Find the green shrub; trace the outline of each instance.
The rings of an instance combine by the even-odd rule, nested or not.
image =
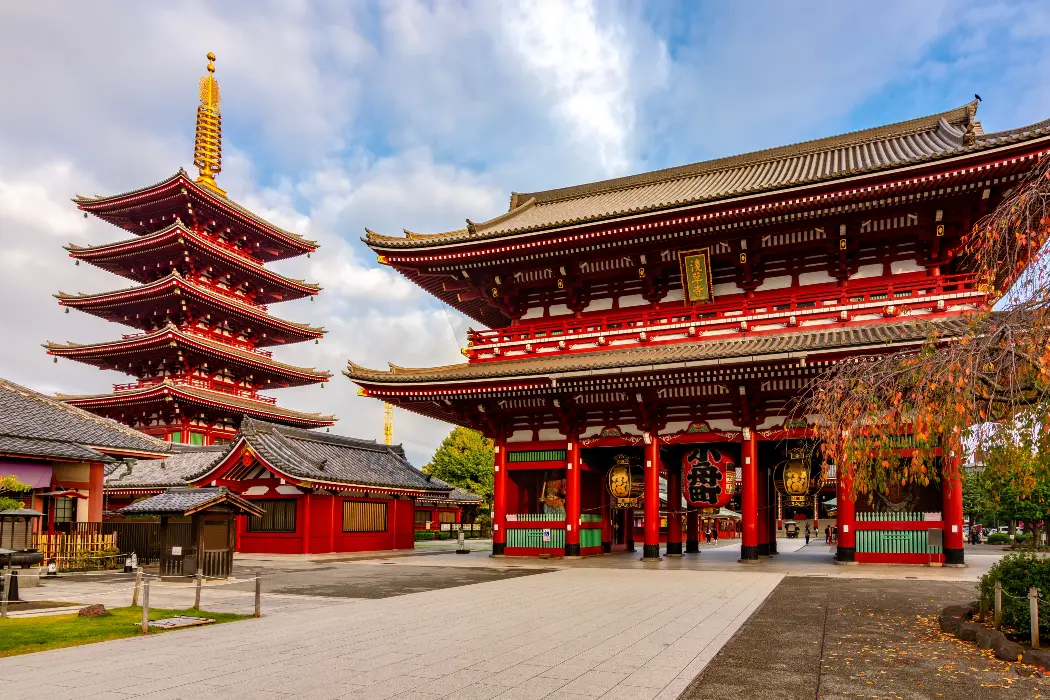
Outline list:
[[[415,541],[427,541],[435,539],[435,532],[428,530],[415,530]]]
[[[1041,598],[1050,595],[1050,558],[1031,552],[1017,552],[1006,555],[981,578],[980,587],[982,598],[987,601],[990,609],[994,598],[994,588],[996,580],[1002,583],[1003,624],[1024,635],[1030,628],[1028,589],[1034,586],[1039,592]],[[1050,614],[1045,615],[1040,614],[1040,637],[1050,636]]]
[[[988,535],[986,542],[989,544],[1005,543],[1010,541],[1010,536],[1006,533],[1002,533],[996,532]]]
[[[1020,533],[1014,536],[1014,542],[1019,545],[1025,545],[1030,544],[1033,538],[1032,534],[1026,534]]]

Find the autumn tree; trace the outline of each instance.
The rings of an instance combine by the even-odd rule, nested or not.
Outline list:
[[[462,427],[455,427],[437,449],[429,464],[425,465],[422,470],[449,484],[478,495],[484,499],[486,512],[491,509],[493,496],[494,466],[494,449],[492,440],[483,437],[480,432]]]
[[[964,329],[945,334],[929,323],[926,342],[918,349],[843,361],[824,374],[797,407],[798,412],[818,415],[816,431],[825,458],[852,482],[858,493],[885,492],[896,485],[923,484],[958,475],[957,459],[971,446],[989,481],[998,488],[1012,488],[1017,498],[1028,499],[1036,488],[1050,479],[1050,373],[1050,284],[1043,254],[1050,224],[1050,160],[1044,158],[993,212],[977,223],[964,239],[959,258],[987,296],[988,307],[970,315]]]

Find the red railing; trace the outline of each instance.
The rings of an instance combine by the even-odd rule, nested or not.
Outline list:
[[[202,227],[194,227],[194,232],[206,239],[212,244],[219,248],[223,249],[257,264],[261,266],[265,263],[260,259],[250,254],[246,251],[223,241],[206,229]]]
[[[946,275],[907,280],[879,279],[853,281],[842,286],[809,292],[788,289],[760,292],[750,299],[738,294],[734,298],[709,304],[588,315],[557,321],[545,320],[492,330],[475,330],[467,333],[470,359],[498,359],[478,356],[510,349],[535,350],[553,345],[565,349],[566,340],[599,339],[599,344],[608,340],[626,337],[644,341],[647,333],[681,329],[692,337],[705,331],[734,328],[743,332],[767,322],[786,322],[795,326],[799,321],[837,316],[876,312],[892,315],[909,306],[929,306],[933,297],[950,298],[983,298],[985,293],[977,290],[973,275]]]
[[[193,276],[185,278],[194,285],[208,289],[218,294],[260,310],[264,312],[268,312],[268,307],[253,300],[245,295],[239,294],[230,288],[221,286],[203,278]]]
[[[166,380],[176,385],[191,386],[242,398],[254,400],[273,405],[276,405],[276,398],[258,394],[258,390],[234,387],[224,383],[211,380],[192,377],[168,376],[169,377],[145,378],[135,382],[112,385],[115,391],[124,391],[152,387]]]

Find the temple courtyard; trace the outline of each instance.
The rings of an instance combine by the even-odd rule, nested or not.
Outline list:
[[[1035,697],[1015,692],[1024,687],[1039,695],[1043,678],[1017,677],[1014,670],[940,637],[930,622],[944,605],[973,600],[973,583],[1001,554],[967,552],[968,568],[832,565],[826,543],[780,540],[782,555],[756,564],[738,564],[739,541],[706,547],[701,554],[642,563],[635,552],[581,560],[495,559],[477,551],[466,556],[439,550],[389,554],[238,558],[235,574],[242,580],[259,571],[263,578],[263,615],[260,619],[0,659],[0,681],[5,699],[51,696],[67,698],[461,698],[671,698],[746,697],[795,698],[838,695],[877,697]],[[125,575],[67,577],[24,590],[23,598],[128,605],[130,580]],[[205,585],[201,608],[213,611],[251,612],[254,584]],[[188,607],[194,595],[191,586],[159,583],[151,587],[152,606]]]

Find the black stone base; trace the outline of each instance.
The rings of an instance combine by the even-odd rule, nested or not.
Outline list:
[[[603,553],[610,553],[612,550],[612,542],[602,542],[602,549]]]
[[[777,545],[774,539],[769,542],[769,555],[778,555]]]
[[[643,559],[660,559],[660,548],[659,544],[643,544]]]
[[[759,543],[757,546],[757,551],[759,556],[769,556],[769,543]]]
[[[636,552],[635,540],[627,540],[626,545],[626,551],[631,552]]]
[[[759,559],[758,546],[749,546],[741,545],[740,561],[756,561]]]
[[[944,548],[945,562],[945,566],[960,566],[965,564],[964,557],[964,549]]]
[[[700,553],[699,541],[687,541],[686,546],[685,553]]]
[[[838,546],[836,552],[835,557],[836,561],[845,562],[855,562],[855,547],[848,547]]]
[[[492,554],[496,556],[500,556],[504,555],[505,547],[505,543],[499,543],[493,542]]]
[[[681,555],[683,551],[681,542],[668,542],[666,546],[666,555]]]
[[[577,557],[581,556],[581,549],[579,543],[573,544],[568,544],[568,542],[565,546],[564,551],[565,556],[573,556]]]

